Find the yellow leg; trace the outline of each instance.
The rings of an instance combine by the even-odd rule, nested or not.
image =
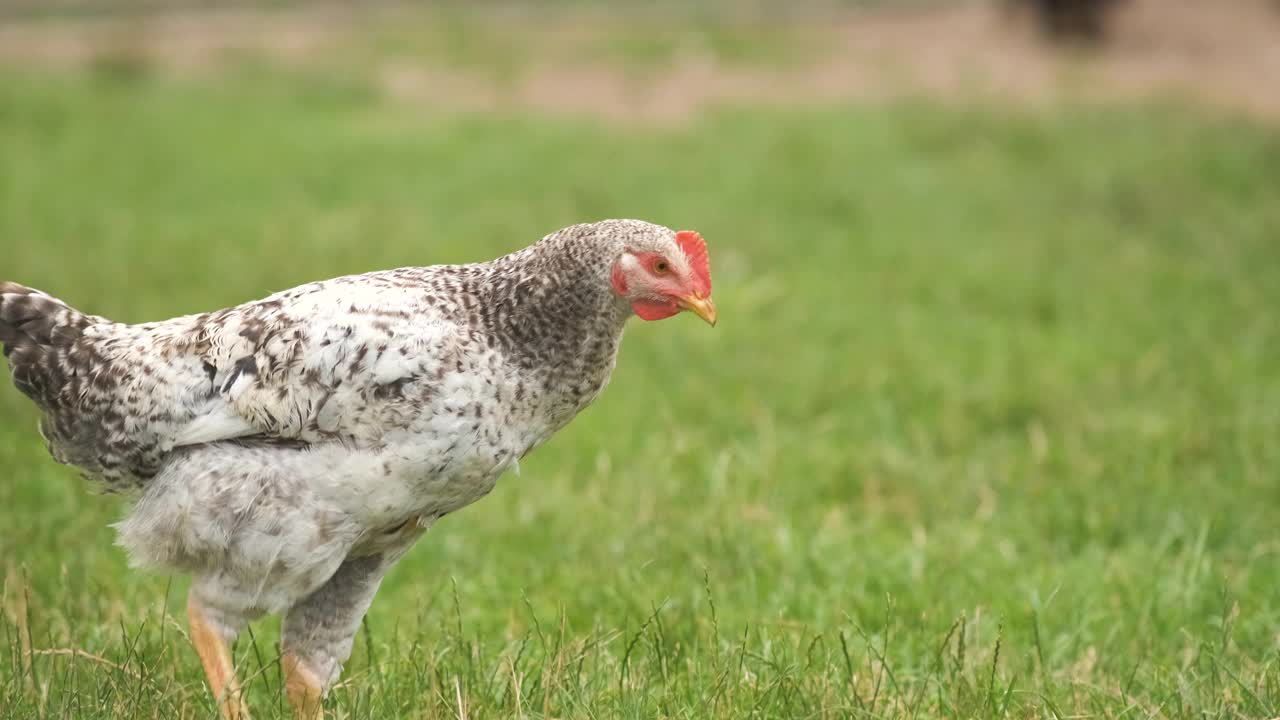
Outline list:
[[[322,706],[323,688],[319,677],[297,656],[287,653],[282,660],[287,695],[292,706],[296,720],[322,720],[323,716]]]
[[[235,673],[229,648],[225,639],[206,619],[194,598],[189,598],[188,611],[191,639],[204,668],[211,691],[218,702],[226,720],[249,720],[249,712],[242,699],[241,687]]]

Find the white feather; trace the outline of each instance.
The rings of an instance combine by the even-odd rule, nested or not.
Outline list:
[[[224,403],[220,402],[209,413],[198,417],[179,431],[174,438],[174,447],[194,445],[238,438],[254,434],[258,431],[242,417]]]

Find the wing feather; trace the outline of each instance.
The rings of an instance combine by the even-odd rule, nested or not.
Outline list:
[[[23,371],[40,387],[35,396],[46,415],[41,425],[54,457],[104,480],[111,489],[136,486],[155,474],[176,447],[254,437],[290,443],[342,442],[378,447],[387,433],[408,428],[420,414],[454,355],[463,330],[449,318],[456,313],[458,298],[434,296],[422,278],[439,268],[410,268],[312,283],[227,310],[132,326],[90,317],[60,344],[35,345],[39,338],[24,342],[39,351],[36,364],[17,352],[16,378]],[[60,304],[50,306],[57,312],[74,313]]]
[[[241,437],[250,427],[253,434],[312,443],[336,440],[376,446],[386,433],[407,428],[428,401],[456,342],[460,329],[423,301],[423,295],[395,285],[330,282],[304,293],[273,297],[226,317],[214,318],[198,335],[213,352],[206,360],[214,364],[220,404],[209,410],[199,429],[223,433],[192,432],[202,442]]]

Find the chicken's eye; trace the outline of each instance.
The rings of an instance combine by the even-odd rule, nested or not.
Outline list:
[[[653,268],[654,272],[659,275],[666,274],[670,270],[668,262],[660,259],[655,262]]]

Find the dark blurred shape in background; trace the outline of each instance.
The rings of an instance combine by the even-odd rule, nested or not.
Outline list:
[[[1041,31],[1052,40],[1061,42],[1094,43],[1102,41],[1105,37],[1108,22],[1114,9],[1125,0],[1008,0],[1015,5],[1024,6],[1033,13]]]

